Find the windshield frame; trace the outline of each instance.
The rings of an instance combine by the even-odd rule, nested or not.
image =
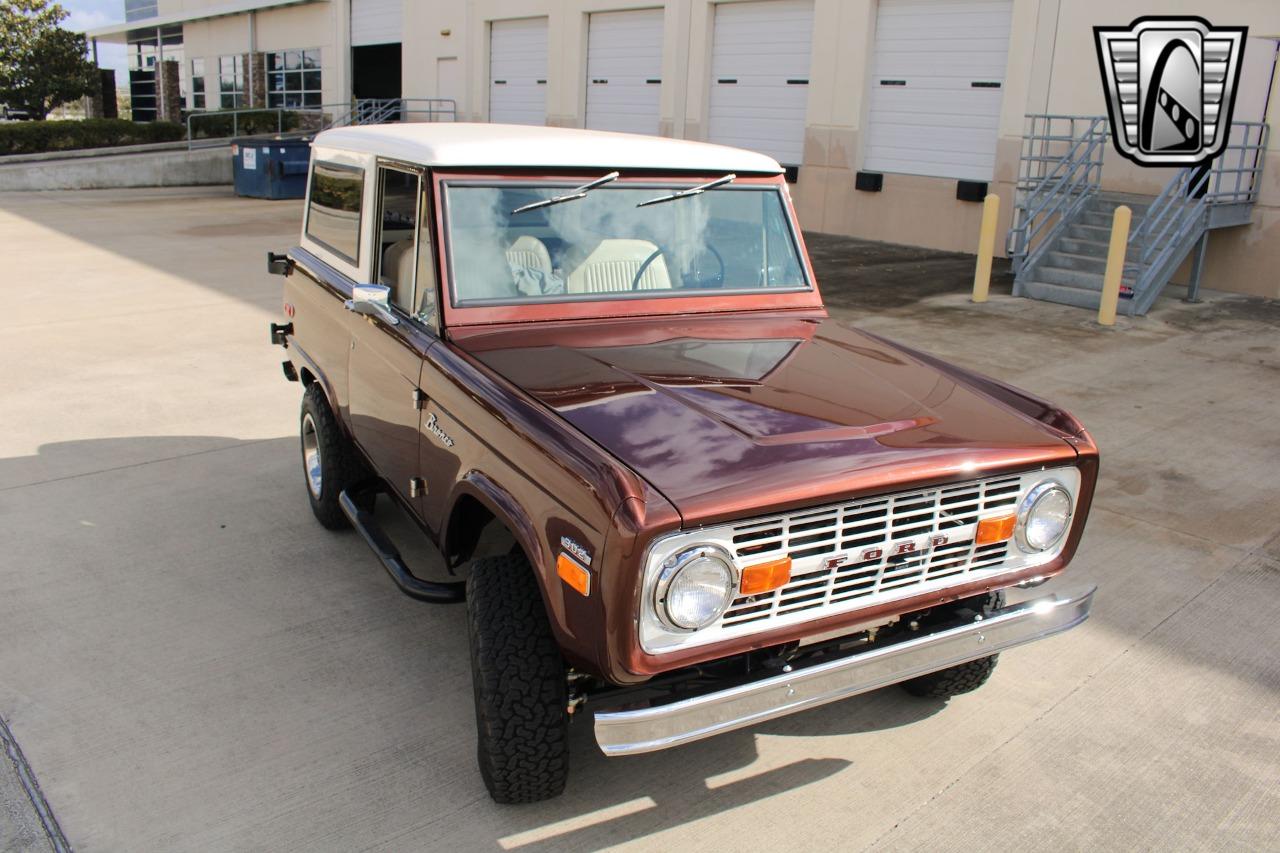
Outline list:
[[[442,280],[445,284],[442,303],[444,326],[455,326],[548,320],[596,319],[632,316],[822,308],[822,302],[784,176],[780,175],[740,175],[733,184],[713,191],[757,191],[772,188],[780,200],[787,234],[798,257],[804,287],[718,289],[699,291],[681,296],[640,294],[594,298],[579,296],[459,304],[454,275],[454,256],[448,219],[447,187],[535,185],[555,188],[580,186],[583,174],[535,174],[519,172],[450,172],[435,170],[432,177]],[[691,188],[723,176],[698,173],[650,174],[629,177],[625,174],[609,185],[617,188],[675,190]]]

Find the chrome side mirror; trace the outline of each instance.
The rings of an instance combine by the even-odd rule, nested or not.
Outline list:
[[[384,309],[389,309],[390,288],[386,286],[377,284],[361,284],[353,286],[353,297],[352,302],[358,305],[362,303],[376,305]]]
[[[389,302],[390,288],[384,285],[372,284],[362,284],[353,286],[352,299],[345,301],[344,305],[346,309],[358,314],[375,317],[388,325],[398,325],[399,321],[391,312]]]

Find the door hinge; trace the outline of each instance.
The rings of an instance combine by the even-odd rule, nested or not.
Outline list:
[[[426,492],[426,488],[425,479],[418,477],[411,477],[409,481],[409,497],[415,499],[423,496]]]
[[[420,411],[425,409],[428,399],[427,394],[420,389],[415,388],[412,393],[412,400],[415,409]]]

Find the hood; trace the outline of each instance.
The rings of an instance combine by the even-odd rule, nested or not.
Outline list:
[[[1075,453],[1063,434],[987,396],[943,368],[934,367],[884,341],[829,320],[772,316],[650,319],[584,324],[539,324],[467,335],[454,344],[561,416],[640,475],[676,506],[688,526],[923,482],[1074,460]]]

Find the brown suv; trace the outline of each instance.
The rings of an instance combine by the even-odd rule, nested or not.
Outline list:
[[[945,697],[975,689],[990,676],[998,651],[1078,625],[1090,611],[1092,587],[1006,606],[1003,589],[1036,585],[1064,569],[1080,538],[1098,473],[1097,446],[1073,416],[1031,395],[832,320],[824,310],[779,164],[759,154],[702,143],[552,128],[454,124],[413,124],[331,130],[315,138],[301,245],[267,263],[284,276],[285,324],[272,326],[272,340],[286,347],[285,375],[302,382],[301,453],[312,510],[326,528],[355,527],[405,593],[429,602],[467,602],[481,771],[491,795],[500,802],[532,801],[559,794],[567,780],[569,719],[593,711],[596,740],[609,756],[661,749],[898,682],[914,694]],[[380,527],[373,508],[380,493],[401,506],[438,548],[452,578],[415,574]]]

